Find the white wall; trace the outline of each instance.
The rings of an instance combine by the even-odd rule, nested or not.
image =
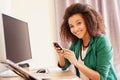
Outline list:
[[[34,63],[33,65],[41,67],[52,67],[57,65],[56,54],[54,50],[52,42],[56,40],[55,35],[56,34],[55,29],[56,28],[55,25],[55,13],[54,4],[54,0],[12,0],[12,14],[15,16],[28,22],[30,34],[30,41],[32,53]]]
[[[11,12],[11,0],[0,0],[0,13],[5,13],[10,14]]]

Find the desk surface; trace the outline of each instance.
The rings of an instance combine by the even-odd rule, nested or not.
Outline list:
[[[56,72],[48,73],[44,74],[40,73],[37,75],[43,77],[43,78],[46,77],[50,78],[52,80],[60,80],[64,79],[65,80],[80,80],[77,76],[70,71],[62,71],[60,72]]]
[[[39,76],[44,79],[44,78],[48,78],[48,80],[82,80],[79,78],[74,74],[70,71],[58,71],[60,72],[56,72],[44,73],[40,73],[34,74],[38,76]],[[19,77],[20,76],[7,77],[0,76],[0,80],[25,80]]]

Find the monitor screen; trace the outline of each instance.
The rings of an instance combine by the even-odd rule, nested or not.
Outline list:
[[[3,14],[2,13],[3,22],[4,36],[5,40],[6,58],[14,62],[14,63],[18,63],[23,61],[28,60],[32,58],[31,54],[30,43],[29,37],[28,26],[27,22],[23,21],[7,15]]]

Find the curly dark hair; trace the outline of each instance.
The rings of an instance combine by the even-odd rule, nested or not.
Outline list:
[[[90,35],[90,36],[97,37],[101,34],[105,34],[105,28],[102,16],[94,9],[89,5],[87,4],[75,3],[71,5],[67,8],[63,17],[63,22],[61,26],[60,35],[61,39],[64,41],[71,42],[75,42],[79,39],[71,33],[70,28],[68,22],[69,17],[73,16],[75,14],[82,14],[83,18],[84,18],[85,22],[88,32]]]

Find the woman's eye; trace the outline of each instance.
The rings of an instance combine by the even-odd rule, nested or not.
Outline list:
[[[72,28],[74,26],[71,25],[68,27]]]
[[[81,23],[82,22],[78,22],[77,25],[80,25]]]

